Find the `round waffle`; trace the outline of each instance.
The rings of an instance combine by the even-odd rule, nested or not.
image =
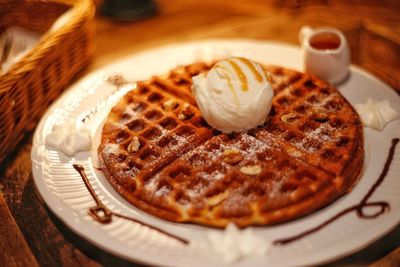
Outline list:
[[[138,83],[137,88],[125,95],[111,111],[105,123],[98,152],[102,171],[113,186],[124,198],[137,207],[158,217],[177,222],[189,222],[223,228],[232,221],[242,228],[249,225],[268,225],[291,220],[310,213],[329,204],[349,190],[359,177],[363,162],[363,136],[360,118],[354,109],[334,87],[310,75],[274,66],[266,66],[265,70],[270,74],[275,94],[269,116],[265,124],[247,132],[231,134],[223,134],[213,129],[204,121],[191,93],[191,77],[211,68],[210,64],[196,63],[171,71],[166,77],[154,77],[148,81]]]

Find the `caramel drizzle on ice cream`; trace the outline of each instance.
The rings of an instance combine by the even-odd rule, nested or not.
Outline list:
[[[252,63],[247,59],[245,58],[238,58],[241,62],[245,64],[250,70],[251,71],[258,82],[262,82],[263,78]]]
[[[239,107],[239,100],[236,92],[232,83],[232,80],[229,74],[229,70],[224,66],[220,64],[219,64],[215,67],[218,69],[223,71],[224,73],[222,77],[221,78],[227,81],[228,85],[228,86],[234,97],[235,102],[238,107]]]
[[[248,91],[248,81],[246,76],[243,71],[237,63],[231,59],[228,59],[227,61],[232,67],[236,73],[239,78],[241,82],[242,87],[241,88],[244,92]]]

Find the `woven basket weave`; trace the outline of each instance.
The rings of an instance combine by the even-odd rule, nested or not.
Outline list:
[[[26,132],[33,129],[47,107],[62,91],[76,74],[88,63],[94,52],[94,19],[95,8],[91,0],[70,1],[66,0],[0,0],[0,32],[11,26],[19,26],[43,33],[40,43],[22,59],[11,68],[9,72],[0,77],[0,162],[15,148]],[[70,9],[68,21],[57,29],[49,30],[60,15]]]

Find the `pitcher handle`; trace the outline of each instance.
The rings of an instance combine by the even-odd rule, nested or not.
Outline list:
[[[308,25],[301,27],[301,28],[298,35],[300,45],[303,46],[305,38],[310,35],[313,31],[313,29],[309,26]]]

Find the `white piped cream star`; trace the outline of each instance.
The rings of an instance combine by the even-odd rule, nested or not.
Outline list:
[[[261,255],[265,253],[271,246],[269,242],[263,238],[255,234],[252,228],[247,228],[243,230],[238,229],[235,224],[231,223],[228,225],[223,233],[212,231],[207,231],[207,238],[211,248],[216,252],[221,255],[223,260],[226,262],[233,262],[248,256],[255,255]]]
[[[355,107],[362,120],[363,124],[366,126],[377,130],[382,131],[386,124],[398,118],[398,114],[391,106],[388,100],[379,101],[368,99],[366,103],[362,104],[356,104]]]
[[[45,140],[46,144],[54,148],[58,149],[66,155],[73,157],[77,152],[89,150],[91,145],[91,131],[88,129],[78,129],[72,124],[69,125],[55,125],[52,129],[51,133],[47,135]]]

